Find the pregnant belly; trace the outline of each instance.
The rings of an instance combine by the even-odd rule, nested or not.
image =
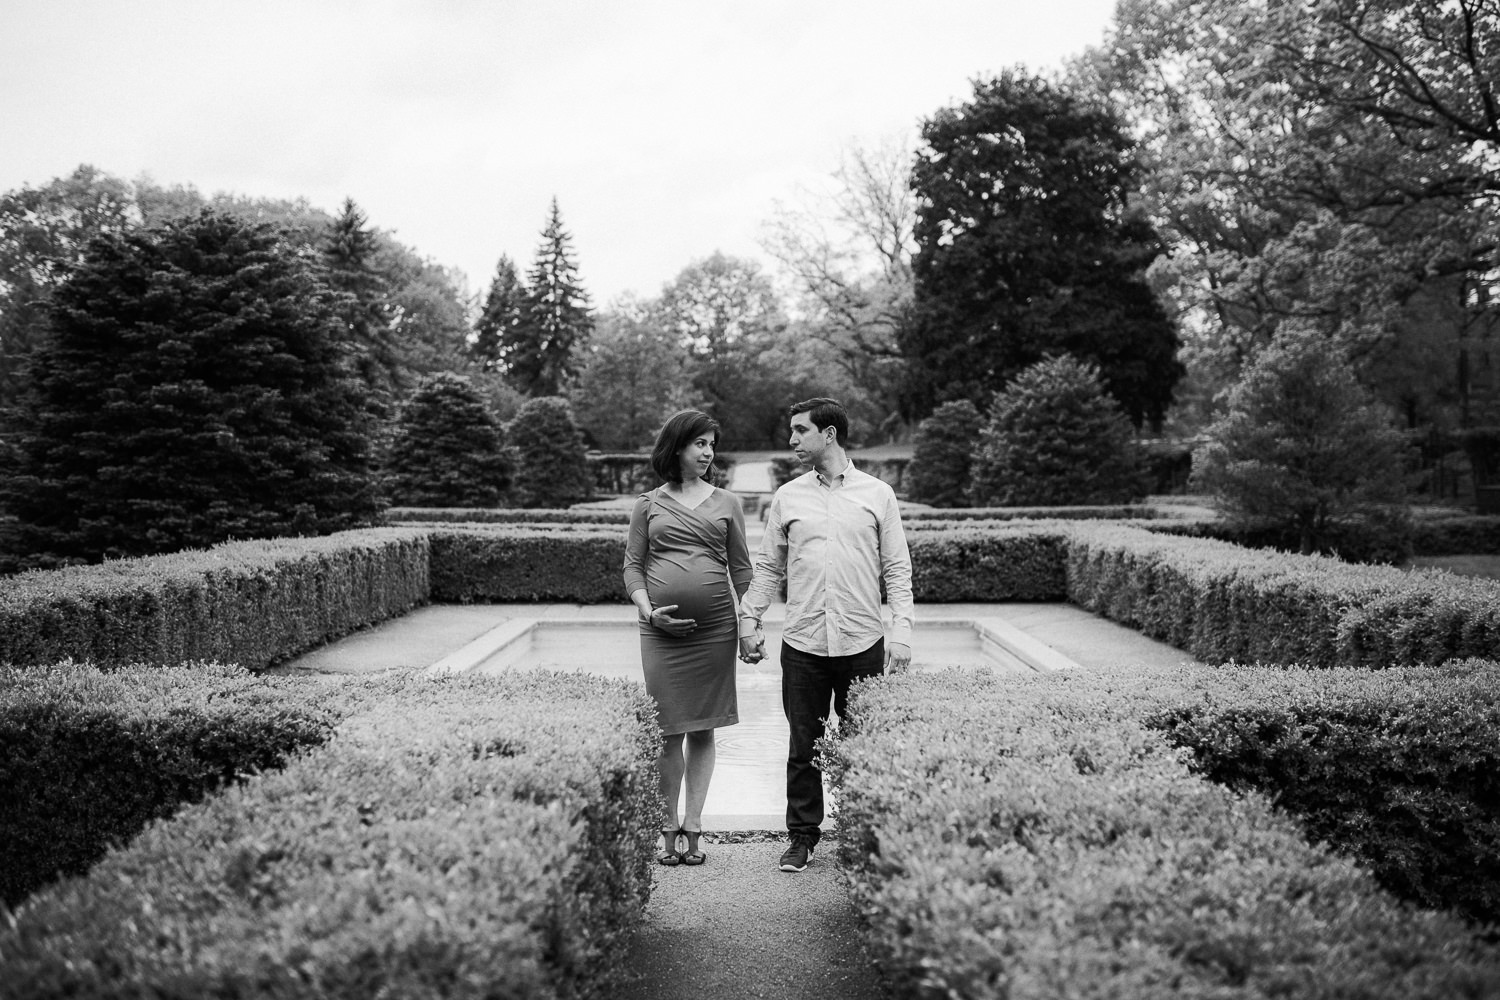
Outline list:
[[[672,613],[674,617],[694,619],[701,626],[713,622],[732,619],[733,614],[727,580],[721,572],[714,576],[703,574],[668,574],[658,578],[648,579],[648,594],[654,607],[677,604],[679,609]]]

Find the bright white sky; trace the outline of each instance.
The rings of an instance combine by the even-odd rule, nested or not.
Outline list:
[[[482,292],[502,252],[527,269],[555,194],[588,292],[599,307],[626,291],[652,297],[685,266],[716,251],[765,260],[756,240],[777,199],[795,202],[799,186],[821,185],[838,164],[841,147],[910,135],[923,117],[968,97],[971,80],[1017,65],[1048,70],[1101,39],[1115,0],[427,0],[3,0],[0,4],[0,191],[44,184],[86,162],[116,176],[253,196],[306,199],[331,212],[352,196],[376,225],[441,264],[457,267]]]

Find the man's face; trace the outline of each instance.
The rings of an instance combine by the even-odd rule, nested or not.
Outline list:
[[[805,465],[814,466],[828,444],[828,440],[835,432],[831,426],[821,430],[815,427],[808,413],[804,412],[793,415],[790,420],[790,445],[797,459]]]

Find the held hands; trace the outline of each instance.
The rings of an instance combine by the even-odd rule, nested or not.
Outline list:
[[[911,661],[911,649],[909,645],[897,643],[888,643],[886,649],[886,658],[884,668],[886,674],[895,674],[904,673],[909,670]]]
[[[740,649],[739,658],[746,663],[758,663],[765,657],[764,644],[764,634],[758,630],[755,634],[740,637]]]
[[[652,626],[675,637],[682,637],[691,633],[696,627],[695,619],[680,619],[672,617],[670,612],[677,610],[679,606],[675,604],[654,608],[646,618]]]

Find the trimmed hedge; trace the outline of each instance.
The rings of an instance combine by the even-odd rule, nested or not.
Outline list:
[[[626,544],[626,532],[610,529],[551,531],[527,526],[514,528],[435,529],[429,534],[432,554],[431,595],[434,601],[460,603],[558,601],[585,603],[622,603],[626,600],[621,576]]]
[[[1173,517],[1152,506],[1144,504],[1111,505],[949,508],[902,509],[902,521],[909,527],[923,528],[928,521],[950,522],[975,521],[1054,520],[1145,520]]]
[[[229,662],[260,669],[360,628],[398,615],[425,601],[428,593],[428,545],[425,532],[415,529],[364,529],[313,538],[286,538],[227,543],[210,549],[20,574],[0,582],[0,662],[29,665],[75,660],[113,669],[133,663]]]
[[[385,520],[391,524],[410,523],[436,524],[442,523],[517,524],[573,524],[624,525],[629,523],[630,511],[626,508],[621,510],[532,508],[438,508],[392,507],[385,512]]]
[[[1066,538],[1060,531],[1041,525],[1003,526],[990,530],[959,529],[940,532],[912,532],[908,539],[913,567],[913,594],[917,601],[933,602],[1059,600],[1066,596]]]
[[[1419,518],[1414,522],[1412,543],[1415,555],[1500,554],[1500,516],[1462,516],[1458,517]]]
[[[247,774],[281,765],[289,755],[327,740],[332,728],[332,716],[304,697],[255,680],[241,668],[206,664],[106,675],[88,666],[66,663],[42,668],[0,668],[0,783],[7,805],[0,813],[0,900],[10,907],[57,876],[82,874],[114,843],[128,840],[149,823]]]
[[[1151,713],[1144,723],[1195,754],[1195,771],[1236,791],[1256,790],[1301,819],[1309,837],[1355,857],[1390,891],[1421,906],[1454,910],[1473,921],[1500,922],[1500,667],[1492,661],[1468,660],[1437,668],[1323,672],[1231,669],[1197,700]]]
[[[1067,597],[1074,603],[1211,662],[1237,661],[1359,667],[1432,664],[1455,658],[1500,656],[1500,582],[1438,573],[1409,573],[1389,567],[1345,564],[1331,558],[1246,549],[1214,540],[1175,537],[1129,527],[1092,526],[1067,529]]]
[[[886,677],[857,687],[840,738],[824,743],[823,762],[840,802],[840,860],[883,966],[914,996],[960,998],[1042,997],[1099,998],[1450,998],[1500,995],[1500,955],[1453,915],[1414,911],[1390,897],[1358,866],[1306,841],[1300,829],[1259,794],[1236,794],[1193,775],[1182,752],[1142,726],[1141,718],[1167,701],[1192,705],[1225,677],[1212,669],[1132,670],[1019,677],[954,672]],[[1491,682],[1485,694],[1492,705],[1500,692]]]
[[[88,875],[43,889],[0,930],[0,975],[9,994],[35,1000],[134,996],[226,998],[510,997],[547,998],[604,995],[649,893],[653,838],[660,808],[653,765],[659,745],[653,707],[638,686],[586,676],[555,674],[432,678],[406,673],[374,679],[349,679],[337,687],[343,724],[325,747],[293,759],[283,770],[253,777],[148,828],[128,846],[107,856]]]

